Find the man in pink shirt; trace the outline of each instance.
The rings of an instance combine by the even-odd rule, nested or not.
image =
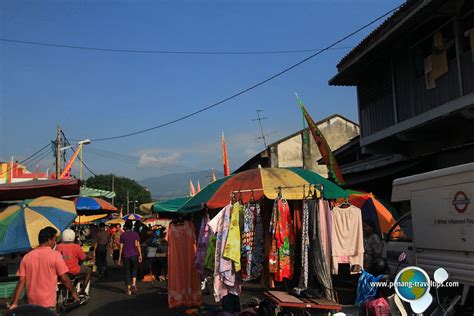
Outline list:
[[[18,272],[19,280],[13,298],[10,309],[17,308],[20,295],[26,283],[26,291],[29,304],[38,305],[54,310],[56,309],[56,289],[58,276],[67,289],[71,292],[74,299],[79,300],[78,294],[75,290],[67,275],[68,269],[60,253],[52,249],[56,243],[56,238],[57,230],[51,227],[46,227],[40,231],[38,238],[40,245],[36,248],[25,255],[21,262]]]

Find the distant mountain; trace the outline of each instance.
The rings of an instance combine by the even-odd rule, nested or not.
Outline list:
[[[213,171],[209,170],[195,172],[181,173],[170,174],[163,176],[147,178],[138,182],[143,186],[147,187],[150,191],[154,200],[159,199],[167,199],[176,197],[189,195],[189,182],[191,179],[196,189],[198,180],[200,181],[201,189],[208,185]],[[221,178],[224,174],[221,172],[215,171],[217,178]]]

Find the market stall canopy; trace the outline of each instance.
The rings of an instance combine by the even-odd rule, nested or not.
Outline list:
[[[191,199],[191,197],[183,197],[179,198],[171,199],[165,201],[153,203],[152,210],[153,213],[168,212],[178,212],[178,211],[185,203]]]
[[[148,203],[142,204],[139,206],[139,209],[140,213],[147,214],[151,214],[152,212],[153,203],[154,204],[157,202],[150,202],[152,203]]]
[[[0,213],[0,254],[4,254],[18,252],[23,252],[38,246],[38,235],[40,230],[48,226],[55,228],[60,233],[70,225],[76,217],[75,204],[71,201],[50,197],[40,197],[32,200],[26,200],[16,205],[8,207],[4,212]]]
[[[84,186],[80,188],[80,196],[87,197],[101,197],[111,199],[115,197],[116,195],[116,193],[111,191],[103,190],[93,188],[89,188]]]
[[[232,192],[237,192],[237,198],[248,204],[253,194],[254,200],[259,200],[263,197],[270,199],[276,199],[280,192],[285,199],[292,200],[298,200],[303,199],[307,195],[311,185],[316,185],[317,189],[322,187],[322,193],[325,199],[334,199],[347,197],[348,193],[337,185],[316,173],[311,171],[299,168],[259,168],[245,171],[220,179],[210,184],[179,208],[178,212],[183,213],[195,212],[201,210],[205,204],[211,209],[215,209],[223,207],[229,203]]]
[[[118,219],[113,219],[106,222],[106,225],[121,224],[122,224],[126,221],[120,218],[116,218]]]
[[[100,215],[91,215],[77,216],[74,221],[75,224],[87,224],[104,218],[108,216],[108,214],[102,214]]]
[[[396,210],[387,203],[377,198],[371,193],[369,193],[351,190],[347,190],[349,195],[348,200],[349,203],[361,209],[362,215],[364,221],[369,220],[373,222],[375,226],[375,230],[378,234],[382,235],[388,232],[392,226],[396,223],[398,216]]]
[[[65,196],[78,195],[80,191],[80,184],[78,179],[63,179],[61,180],[35,180],[19,182],[15,183],[3,184],[0,185],[0,201],[6,201],[30,199],[45,196],[58,197]]]
[[[142,219],[142,217],[140,215],[136,214],[132,214],[134,213],[126,215],[121,219],[126,220],[138,221]]]
[[[78,197],[73,200],[76,206],[76,210],[78,215],[91,215],[110,214],[116,212],[117,208],[108,202],[104,200],[99,198],[83,197]]]

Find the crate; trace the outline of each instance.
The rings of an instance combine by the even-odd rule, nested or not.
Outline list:
[[[10,282],[4,282],[0,283],[0,298],[6,299],[4,298],[10,298],[13,296],[16,286],[18,282],[17,281],[14,281]],[[20,295],[20,299],[22,299],[23,298],[25,294],[25,290],[22,291],[24,292]]]

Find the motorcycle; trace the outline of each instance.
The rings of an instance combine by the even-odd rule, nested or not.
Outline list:
[[[79,301],[75,301],[70,292],[64,285],[62,282],[58,281],[57,288],[57,310],[60,315],[65,315],[65,313],[76,307],[87,304],[89,300],[89,296],[90,282],[85,289],[85,295],[83,294],[80,295]],[[83,277],[80,275],[76,276],[72,276],[71,281],[77,293],[81,293],[83,286]]]

